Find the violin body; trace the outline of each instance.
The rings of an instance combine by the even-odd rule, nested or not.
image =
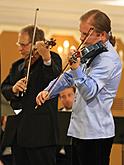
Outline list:
[[[84,48],[80,49],[80,52],[78,51],[73,54],[69,61],[70,64],[75,63],[77,62],[77,58],[81,57],[79,58],[81,58],[81,62],[82,64],[87,62],[88,60],[92,60],[99,54],[103,52],[104,52],[108,51],[104,44],[100,41],[99,42],[93,45],[87,46],[89,47],[82,47]]]
[[[104,52],[108,51],[104,44],[100,41],[99,42],[93,45],[86,47],[82,48],[81,51],[80,55],[81,59],[81,62],[82,64],[87,62],[88,59],[92,59],[93,57],[93,59],[98,55],[103,52]]]

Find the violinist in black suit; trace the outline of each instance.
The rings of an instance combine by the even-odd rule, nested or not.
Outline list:
[[[49,50],[48,45],[46,47],[44,35],[44,31],[36,27],[35,39],[34,41],[35,49],[33,50],[31,66],[30,70],[29,79],[26,79],[27,68],[32,40],[34,29],[34,25],[30,25],[25,27],[19,32],[17,44],[20,55],[21,54],[22,58],[17,61],[13,63],[9,74],[3,82],[1,86],[2,92],[4,96],[10,103],[13,109],[19,115],[16,115],[16,121],[13,126],[16,131],[16,133],[13,144],[12,149],[15,159],[16,165],[55,165],[56,159],[56,146],[58,137],[57,120],[57,104],[58,102],[57,97],[48,101],[42,106],[35,109],[36,104],[35,99],[38,93],[42,90],[48,85],[50,81],[57,77],[61,73],[62,64],[61,59],[58,54]]]

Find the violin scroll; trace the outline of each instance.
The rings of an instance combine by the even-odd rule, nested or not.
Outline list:
[[[56,45],[56,39],[51,38],[50,40],[46,40],[45,42],[46,48],[50,48],[50,49],[54,46]]]
[[[93,45],[91,45],[87,47],[81,49],[81,62],[82,64],[87,62],[88,59],[92,59],[93,57],[93,59],[98,55],[103,52],[104,52],[108,51],[105,45],[106,44],[103,44],[100,40],[99,42]]]

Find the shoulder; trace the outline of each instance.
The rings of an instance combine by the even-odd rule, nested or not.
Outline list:
[[[12,67],[15,67],[23,63],[24,61],[24,59],[20,59],[18,60],[13,63],[12,62]]]
[[[59,54],[55,53],[57,52],[50,51],[51,57],[53,59],[57,59],[61,60],[61,56],[60,58]]]
[[[121,64],[119,58],[119,56],[116,51],[112,48],[110,50],[109,48],[107,52],[104,52],[100,54],[95,58],[91,64],[92,72],[93,73],[98,73],[102,75],[111,75],[111,74],[119,71],[120,73],[121,68]]]
[[[62,60],[60,56],[58,56],[60,55],[54,52],[50,51],[52,62],[53,64],[57,64],[62,67]]]
[[[107,66],[111,67],[110,66],[114,67],[114,63],[116,55],[115,51],[108,49],[108,51],[100,53],[98,56],[97,55],[93,61],[93,65],[96,65],[94,66],[98,65],[107,67]]]

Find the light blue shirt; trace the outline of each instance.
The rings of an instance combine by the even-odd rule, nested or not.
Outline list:
[[[50,93],[50,96],[53,97],[66,87],[73,85],[77,86],[76,87],[76,92],[75,101],[73,105],[69,128],[68,129],[68,135],[74,137],[81,139],[93,139],[106,138],[113,137],[115,134],[115,130],[113,117],[111,111],[111,107],[117,91],[119,84],[121,76],[122,68],[120,60],[118,55],[108,40],[105,44],[108,50],[107,52],[104,52],[98,55],[91,63],[89,68],[85,69],[85,64],[81,64],[76,70],[70,70],[64,73],[63,73]],[[49,84],[49,86],[44,90],[48,90],[53,83],[54,81]]]

